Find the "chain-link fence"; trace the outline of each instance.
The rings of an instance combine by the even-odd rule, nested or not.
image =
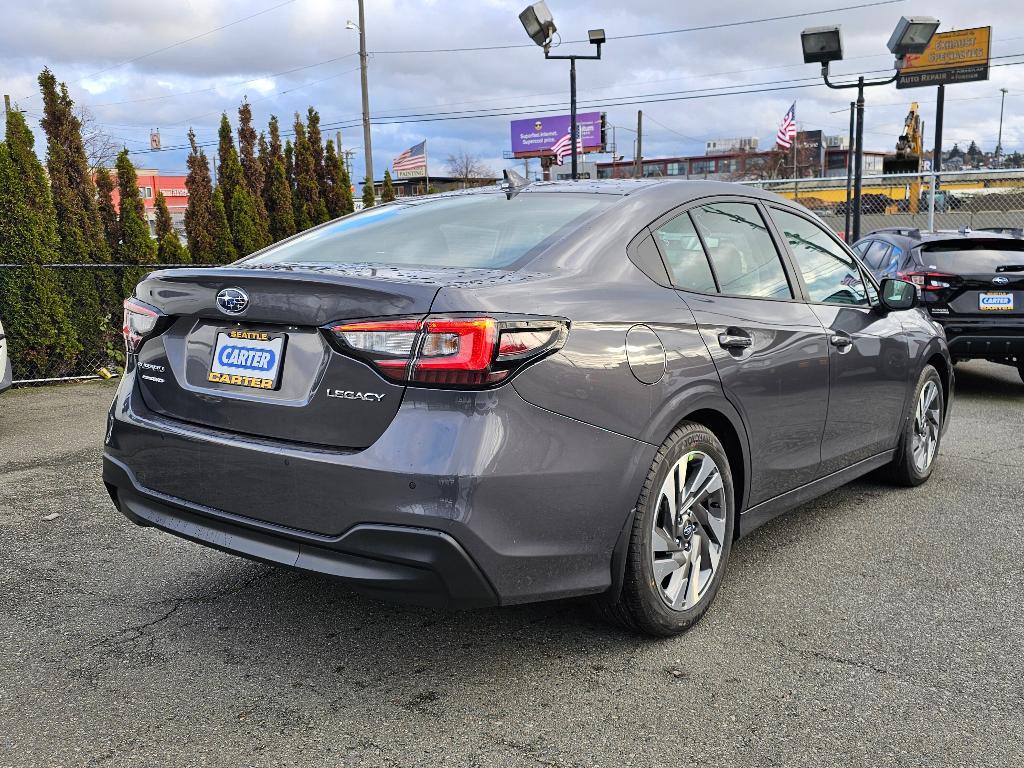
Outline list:
[[[930,230],[988,229],[1017,230],[1024,228],[1024,169],[993,170],[911,174],[872,175],[863,177],[860,231],[862,235],[884,227],[903,227]],[[845,232],[848,207],[852,215],[852,204],[848,204],[847,177],[843,175],[813,179],[786,179],[746,182],[799,202],[816,213],[839,233]]]
[[[135,285],[155,267],[120,264],[62,264],[28,265],[0,264],[0,319],[7,337],[15,384],[20,386],[96,378],[108,378],[120,374],[125,358],[121,332],[123,301],[133,290]],[[160,269],[183,265],[159,265]]]

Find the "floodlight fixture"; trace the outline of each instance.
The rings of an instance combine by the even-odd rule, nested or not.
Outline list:
[[[923,53],[931,41],[940,24],[939,20],[933,17],[921,16],[910,17],[902,16],[897,24],[887,44],[888,50],[898,58],[908,54],[919,54]]]
[[[600,45],[606,42],[605,30],[601,29],[588,30],[589,43],[597,45]]]
[[[556,27],[551,13],[544,0],[539,0],[530,5],[519,14],[519,18],[528,36],[539,46],[546,48],[550,43],[551,39],[556,31]]]
[[[843,53],[841,31],[839,26],[823,26],[804,29],[801,35],[804,63],[816,63],[827,64],[833,61],[843,60]]]

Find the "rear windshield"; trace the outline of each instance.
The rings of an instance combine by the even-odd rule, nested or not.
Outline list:
[[[953,240],[923,245],[921,258],[924,265],[945,272],[956,274],[991,273],[998,272],[1000,267],[1024,267],[1024,241],[1008,240],[979,240],[973,241]]]
[[[509,200],[503,192],[429,198],[377,207],[346,217],[285,242],[258,256],[246,260],[247,264],[307,263],[409,265],[470,268],[515,268],[615,200],[614,196],[577,193],[522,193]]]

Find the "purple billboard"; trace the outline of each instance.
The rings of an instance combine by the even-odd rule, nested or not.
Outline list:
[[[511,147],[515,157],[554,155],[553,145],[570,135],[571,115],[557,115],[516,120],[511,122]],[[599,150],[602,145],[601,137],[602,113],[598,112],[577,113],[577,123],[585,152]]]

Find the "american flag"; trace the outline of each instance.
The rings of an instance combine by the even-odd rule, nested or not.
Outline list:
[[[795,117],[795,100],[782,120],[777,133],[777,144],[784,149],[790,149],[797,134],[797,129]]]
[[[424,141],[404,151],[393,160],[392,167],[395,172],[404,171],[410,171],[426,168],[425,139]]]
[[[564,136],[557,141],[551,148],[556,157],[556,163],[563,166],[564,158],[572,154],[570,134],[567,132]],[[576,141],[577,153],[582,155],[583,149],[582,138],[578,136]]]

